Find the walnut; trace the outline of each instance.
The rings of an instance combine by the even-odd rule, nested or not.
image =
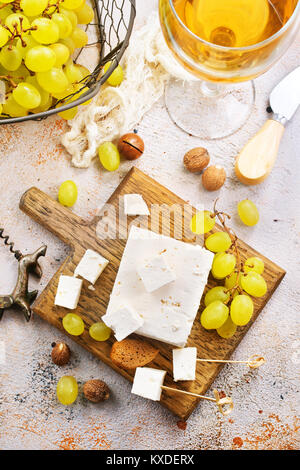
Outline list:
[[[204,172],[202,176],[202,183],[205,189],[209,191],[215,191],[221,188],[224,184],[226,180],[226,173],[223,167],[216,165],[218,166],[211,166],[207,168]]]
[[[84,396],[90,401],[94,403],[98,403],[106,400],[109,398],[110,394],[109,388],[105,382],[97,379],[92,379],[85,383],[83,389]]]
[[[186,153],[184,157],[184,164],[187,170],[193,173],[200,172],[204,170],[208,165],[210,161],[210,157],[208,152],[205,148],[199,147],[200,148],[195,148]]]

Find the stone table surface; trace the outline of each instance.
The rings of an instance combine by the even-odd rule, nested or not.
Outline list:
[[[300,359],[299,320],[300,300],[299,296],[300,176],[300,109],[286,130],[275,169],[264,184],[250,188],[238,183],[233,170],[235,155],[266,119],[266,107],[269,93],[278,80],[300,63],[300,36],[271,71],[256,80],[256,106],[247,125],[233,136],[221,141],[204,143],[181,132],[170,121],[162,100],[155,105],[138,126],[139,132],[146,142],[146,153],[135,165],[192,204],[211,208],[216,195],[207,192],[201,187],[199,175],[190,175],[183,169],[182,158],[187,149],[204,144],[208,148],[214,163],[225,166],[229,177],[219,194],[221,208],[234,215],[232,225],[240,237],[287,270],[287,275],[277,291],[234,354],[234,359],[245,359],[255,352],[265,355],[268,364],[251,374],[243,367],[225,366],[213,385],[233,396],[235,411],[228,417],[223,417],[207,402],[201,403],[189,419],[185,430],[179,428],[176,418],[158,404],[130,394],[130,383],[69,339],[73,354],[71,363],[63,369],[56,366],[50,360],[51,342],[65,336],[36,316],[28,325],[19,312],[7,310],[0,325],[0,342],[6,351],[6,362],[0,365],[0,449],[267,449],[299,449],[298,425],[299,411],[299,365]],[[45,274],[38,289],[44,287],[66,256],[68,248],[18,210],[18,203],[23,192],[34,185],[55,198],[60,183],[67,179],[75,180],[79,188],[79,199],[73,211],[89,220],[108,198],[133,164],[124,162],[114,174],[103,171],[97,161],[87,170],[72,168],[69,156],[59,142],[68,125],[56,116],[45,121],[0,127],[1,171],[0,223],[19,249],[29,252],[46,242],[48,246],[47,258],[42,261]],[[73,406],[65,407],[57,403],[55,390],[58,379],[67,374],[76,376],[81,384],[91,378],[103,378],[112,389],[112,398],[103,405],[93,405],[80,397]],[[0,243],[0,288],[3,293],[9,292],[16,280],[16,261]],[[261,217],[259,224],[251,229],[241,225],[236,216],[236,203],[247,197],[257,203]],[[138,15],[135,27],[140,27],[151,10],[157,7],[157,0],[137,0]]]

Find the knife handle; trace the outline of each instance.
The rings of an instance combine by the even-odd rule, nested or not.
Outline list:
[[[254,185],[259,184],[265,180],[271,172],[276,160],[281,139],[283,135],[285,128],[283,124],[275,120],[268,120],[261,129],[246,145],[237,157],[235,167],[235,171],[238,178],[241,182],[247,185]]]

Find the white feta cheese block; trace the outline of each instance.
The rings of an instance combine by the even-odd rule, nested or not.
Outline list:
[[[129,305],[144,319],[144,323],[135,333],[152,338],[180,347],[184,347],[190,334],[193,323],[196,316],[211,267],[214,255],[198,245],[190,244],[143,229],[133,226],[129,235],[112,292],[107,310],[108,314],[118,309],[120,305]],[[143,282],[136,269],[145,258],[151,259],[162,253],[166,256],[166,261],[171,270],[176,274],[176,280],[165,285],[151,293],[147,292]]]
[[[116,310],[102,316],[102,320],[107,326],[113,330],[117,341],[121,341],[127,337],[134,332],[143,325],[144,321],[142,317],[137,314],[132,308],[128,306],[121,306]]]
[[[150,213],[147,205],[142,196],[143,195],[137,194],[128,194],[124,195],[124,212],[125,214],[130,216],[143,215],[150,215]]]
[[[89,281],[90,283],[95,284],[100,275],[109,263],[109,261],[96,252],[90,249],[88,249],[77,266],[74,273],[75,276],[80,276]]]
[[[174,381],[185,380],[195,380],[196,376],[197,352],[197,347],[189,347],[182,349],[177,349],[173,350],[173,375]]]
[[[176,276],[175,272],[171,270],[166,261],[167,260],[163,253],[151,259],[146,259],[140,267],[138,267],[137,271],[141,278],[147,291],[150,293],[175,280]]]
[[[73,310],[77,308],[78,303],[82,287],[82,283],[83,281],[74,277],[64,275],[60,275],[56,296],[55,299],[55,305],[67,308]]]
[[[137,367],[136,370],[132,389],[131,393],[156,401],[160,401],[162,391],[162,387],[166,373],[166,371],[151,368],[141,367]]]

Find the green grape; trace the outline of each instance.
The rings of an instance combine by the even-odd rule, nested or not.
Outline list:
[[[225,323],[219,328],[217,330],[218,335],[223,338],[225,339],[229,339],[230,338],[235,334],[237,329],[237,325],[235,325],[229,316]]]
[[[72,31],[71,38],[72,39],[77,49],[78,48],[82,48],[86,46],[88,42],[88,36],[86,32],[81,29],[77,27]]]
[[[259,274],[262,274],[264,270],[264,263],[261,258],[257,257],[251,257],[246,260],[244,266],[244,271],[247,273],[253,271]]]
[[[9,15],[13,13],[12,8],[12,7],[8,5],[0,9],[0,18],[2,22],[5,22],[5,20]]]
[[[80,97],[90,89],[87,87],[83,87],[83,84],[81,83],[79,84],[75,84],[74,86],[74,90],[77,92],[74,98],[76,99]],[[89,99],[81,104],[81,106],[86,105],[88,105],[92,100],[93,99]]]
[[[267,285],[264,279],[261,275],[257,273],[252,271],[247,274],[243,276],[242,275],[241,282],[242,288],[250,295],[254,296],[255,297],[261,297],[265,295],[267,291]]]
[[[27,17],[24,15],[20,13],[13,13],[6,18],[5,23],[5,24],[11,31],[16,32],[19,34],[23,31],[29,28],[30,28],[30,23]],[[24,32],[21,34],[24,35]],[[22,22],[22,27],[21,25]]]
[[[75,92],[75,90],[74,85],[70,85],[62,92],[54,92],[53,91],[52,96],[58,100],[64,100]]]
[[[77,382],[75,378],[71,376],[62,376],[58,382],[57,387],[57,397],[60,402],[64,405],[69,405],[75,402],[78,396],[78,386]]]
[[[38,42],[42,44],[52,44],[57,42],[59,38],[59,28],[55,22],[47,18],[39,17],[32,22],[32,27],[36,26],[37,28],[36,30],[32,30],[31,33],[34,39]]]
[[[24,64],[20,64],[22,65],[16,70],[9,73],[10,76],[16,84],[26,81],[27,81],[27,77],[28,77],[30,73],[27,69]]]
[[[62,0],[64,1],[60,4],[61,6],[61,7],[65,8],[68,10],[74,10],[80,8],[84,4],[85,0]]]
[[[69,37],[68,38],[62,39],[58,42],[68,47],[71,56],[73,54],[76,48],[76,47],[73,40]]]
[[[73,29],[77,26],[78,22],[78,19],[76,14],[74,11],[68,10],[65,9],[60,7],[60,13],[67,17],[70,21]]]
[[[215,224],[215,218],[213,214],[211,212],[207,211],[201,211],[194,215],[191,221],[190,226],[191,231],[196,234],[203,234],[207,233],[212,230]]]
[[[253,314],[254,308],[253,301],[249,296],[245,295],[237,295],[233,300],[230,307],[230,315],[233,323],[239,326],[243,326],[249,323]]]
[[[222,286],[218,286],[209,290],[205,296],[205,306],[207,306],[211,303],[217,300],[218,300],[224,303],[229,300],[230,295],[226,287]]]
[[[228,233],[224,232],[217,232],[213,234],[212,234],[206,239],[205,244],[207,249],[211,251],[216,253],[219,252],[224,252],[228,250],[232,244],[231,238],[230,237]]]
[[[231,274],[229,275],[231,276],[226,277],[225,282],[225,286],[227,289],[231,289],[236,286],[237,282],[237,273],[235,272]],[[240,275],[239,280],[239,285],[241,288],[241,279],[242,275]]]
[[[52,106],[53,102],[53,100],[51,96],[49,95],[48,101],[44,104],[42,104],[38,107],[31,110],[31,112],[37,114],[37,113],[41,113],[47,110]]]
[[[0,115],[2,115],[3,107],[1,103],[0,106]]]
[[[55,64],[56,60],[56,54],[51,48],[44,46],[39,45],[34,47],[30,49],[26,55],[25,62],[26,67],[30,70],[34,72],[46,72],[52,69]]]
[[[28,110],[18,104],[14,99],[12,94],[10,94],[3,105],[3,113],[8,115],[12,117],[22,117],[28,115]]]
[[[99,148],[98,150],[100,161],[104,168],[109,171],[114,171],[118,169],[120,164],[120,155],[118,149],[113,143],[109,142],[104,142]]]
[[[201,315],[200,319],[202,326],[206,329],[216,329],[221,327],[226,321],[228,317],[229,313],[229,308],[225,304],[218,300],[216,300],[208,305],[204,310]]]
[[[64,111],[63,111],[56,113],[63,119],[68,120],[72,120],[76,115],[78,111],[78,107],[77,106]],[[68,103],[63,103],[59,103],[56,107],[58,108],[63,106]]]
[[[68,17],[64,15],[61,13],[54,13],[51,18],[56,24],[58,26],[59,30],[59,37],[63,39],[69,37],[71,34],[73,29],[72,24]]]
[[[63,317],[63,326],[67,333],[74,336],[80,336],[84,331],[84,323],[80,316],[73,314],[70,313]]]
[[[35,42],[34,38],[30,35],[22,38],[22,42],[20,38],[17,39],[16,44],[17,49],[19,50],[21,54],[23,59],[27,56],[26,55],[30,49],[36,46],[39,46],[39,44],[36,40]]]
[[[20,6],[26,16],[37,16],[43,13],[46,8],[47,8],[48,4],[48,0],[21,0],[20,2]]]
[[[65,45],[60,43],[56,43],[49,46],[51,50],[55,53],[56,57],[56,61],[54,65],[56,67],[60,67],[65,64],[68,60],[70,56],[70,52],[68,47]]]
[[[2,48],[0,54],[0,61],[3,67],[9,71],[13,71],[17,70],[20,66],[22,62],[22,56],[20,52],[16,47],[16,46],[11,45],[7,45]]]
[[[111,329],[108,327],[102,322],[97,322],[92,325],[89,330],[89,333],[92,338],[97,341],[104,341],[108,340],[111,334]]]
[[[77,64],[77,66],[80,70],[82,74],[82,80],[89,76],[90,76],[91,73],[89,69],[80,64]]]
[[[257,224],[259,220],[259,213],[257,208],[255,204],[251,201],[247,199],[238,203],[238,213],[241,220],[245,225],[249,226],[253,226]]]
[[[58,199],[61,204],[68,207],[71,207],[76,203],[78,195],[78,192],[76,184],[72,181],[68,180],[61,184],[60,189],[59,187]]]
[[[72,59],[70,59],[66,65],[64,69],[64,71],[70,83],[75,83],[81,81],[83,77],[82,71],[78,65],[74,63]]]
[[[38,83],[36,76],[29,76],[26,78],[26,82],[29,83],[35,87],[39,92],[41,97],[41,102],[38,108],[43,108],[48,106],[50,99],[50,94],[46,91],[41,88]],[[52,100],[51,98],[51,102],[52,104]]]
[[[121,65],[118,65],[114,71],[112,73],[107,80],[107,83],[111,86],[115,87],[120,85],[122,82],[124,78],[124,74]],[[111,61],[109,62],[107,62],[104,67],[104,74],[107,72],[112,63]]]
[[[66,90],[69,84],[68,80],[62,69],[58,68],[54,68],[47,72],[38,72],[36,76],[39,84],[42,88],[52,94],[57,93],[61,93]]]
[[[91,23],[94,18],[94,12],[91,6],[85,3],[81,6],[81,7],[75,10],[76,15],[77,15],[79,25],[80,24],[87,24]]]
[[[41,97],[39,92],[34,86],[29,83],[25,82],[20,82],[17,86],[13,91],[13,96],[16,102],[20,105],[27,109],[31,109],[35,108],[39,106],[41,102]]]
[[[6,29],[2,26],[0,26],[0,47],[2,47],[6,44],[8,40],[10,35],[7,29]]]
[[[215,279],[223,279],[228,276],[234,271],[236,264],[236,257],[232,254],[221,252],[216,254],[213,261],[212,270],[212,274]]]

